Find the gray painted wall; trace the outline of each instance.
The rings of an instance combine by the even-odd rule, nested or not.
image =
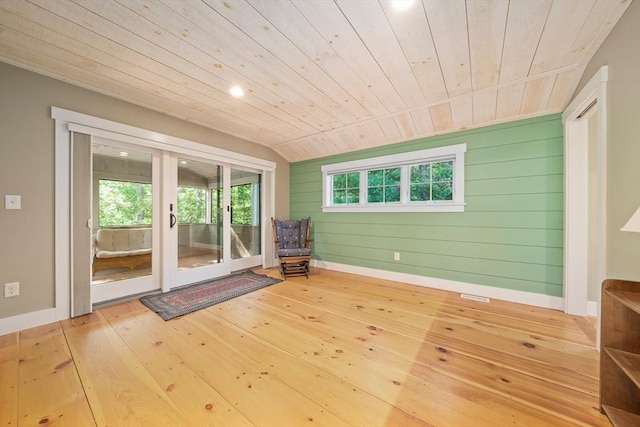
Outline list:
[[[289,165],[284,159],[267,147],[224,134],[54,79],[34,73],[0,62],[0,195],[3,203],[5,193],[22,195],[22,210],[4,210],[4,203],[0,209],[0,284],[16,281],[20,282],[20,296],[7,299],[0,292],[0,318],[8,317],[54,307],[54,122],[50,117],[51,105],[151,130],[236,152],[276,162],[276,215],[287,216],[289,209]]]
[[[607,211],[607,277],[640,281],[640,233],[621,232],[620,229],[640,205],[640,7],[640,2],[636,0],[631,4],[588,65],[576,92],[577,94],[603,65],[609,65],[608,98]]]

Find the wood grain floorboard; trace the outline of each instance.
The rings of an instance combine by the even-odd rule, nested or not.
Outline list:
[[[19,366],[19,333],[16,332],[0,336],[0,426],[13,426],[17,425],[18,415]]]
[[[595,345],[595,324],[592,319],[578,318],[557,311],[493,300],[489,304],[461,299],[458,294],[385,280],[314,268],[309,278],[297,277],[166,322],[135,300],[102,308],[92,314],[0,337],[0,426],[60,425],[85,426],[367,426],[610,426],[598,408],[598,355]],[[276,269],[257,271],[277,277]]]

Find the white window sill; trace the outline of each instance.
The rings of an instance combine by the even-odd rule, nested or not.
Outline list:
[[[357,205],[335,206],[322,206],[322,213],[336,213],[359,212],[443,212],[464,212],[465,203],[434,203],[432,204],[406,204],[384,205]]]

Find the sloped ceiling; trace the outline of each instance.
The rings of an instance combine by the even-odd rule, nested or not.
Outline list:
[[[0,60],[270,147],[291,162],[299,161],[479,126],[562,111],[568,103],[590,59],[632,0],[443,0],[405,1],[407,10],[396,10],[392,1],[360,0],[239,1],[191,0],[1,0],[0,5]],[[239,99],[228,94],[231,86],[240,86],[246,93]]]

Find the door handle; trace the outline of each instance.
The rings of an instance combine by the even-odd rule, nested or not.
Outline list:
[[[177,219],[175,215],[173,213],[173,204],[170,204],[170,228],[172,228],[176,225]]]

